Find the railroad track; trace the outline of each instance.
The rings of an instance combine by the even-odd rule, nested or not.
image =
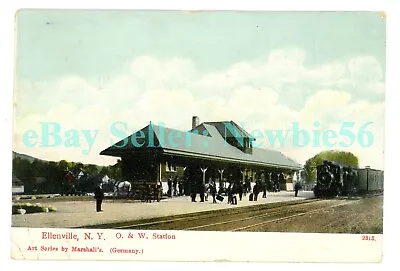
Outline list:
[[[356,203],[364,198],[359,198],[337,204],[332,204],[327,206],[319,207],[315,209],[309,210],[310,209],[301,208],[305,205],[294,205],[293,208],[287,208],[286,210],[266,213],[267,214],[254,215],[244,218],[235,219],[214,223],[191,227],[185,228],[182,230],[206,230],[210,231],[214,230],[235,231],[244,231],[264,226],[269,224],[294,218],[314,213],[323,211],[323,210],[335,208]],[[243,226],[238,227],[232,226],[228,226],[237,223],[247,222],[251,222],[251,224]],[[372,195],[368,195],[367,198],[370,197],[380,196],[383,194],[376,194]],[[258,219],[262,219],[263,221],[256,223],[252,223],[253,221]],[[314,201],[309,203],[312,204],[316,202]],[[298,210],[297,207],[302,207]],[[217,227],[221,227],[222,225],[222,229]]]
[[[243,218],[234,219],[192,227],[182,229],[185,230],[205,230],[210,231],[214,230],[237,231],[242,231],[247,230],[251,228],[263,226],[271,223],[292,218],[309,214],[330,208],[333,208],[353,203],[351,202],[347,202],[345,203],[330,205],[310,210],[304,206],[294,206],[290,209],[262,214],[258,215],[253,215]],[[253,223],[258,220],[261,220],[261,222]],[[242,226],[237,225],[246,224],[248,225]]]
[[[325,207],[319,208],[316,209],[303,212],[274,219],[258,223],[231,229],[231,231],[243,231],[248,230],[252,228],[255,228],[267,225],[267,224],[281,221],[291,219],[297,217],[306,215],[322,211],[322,210],[327,209],[334,208],[346,205],[353,204],[353,202],[345,202],[347,203],[343,203]]]
[[[158,229],[156,230],[165,229],[178,229],[191,230],[204,227],[212,224],[202,225],[197,225],[214,219],[218,220],[221,219],[225,219],[230,216],[236,217],[241,216],[243,220],[246,220],[250,213],[254,216],[251,217],[258,217],[271,216],[285,212],[289,212],[280,209],[286,209],[291,206],[307,206],[310,204],[322,201],[319,199],[312,199],[296,202],[291,202],[267,204],[252,206],[241,207],[230,209],[216,210],[184,215],[173,216],[163,219],[153,220],[141,222],[136,221],[134,223],[117,226],[113,226],[114,229]],[[180,224],[193,224],[196,226],[188,227],[181,227]],[[227,221],[221,221],[213,224],[217,225],[219,223],[223,224]]]
[[[160,230],[185,230],[216,231],[220,230],[225,231],[250,231],[269,224],[291,219],[310,214],[358,202],[364,198],[353,198],[349,201],[346,197],[339,199],[311,199],[299,201],[281,202],[240,207],[227,209],[207,211],[163,217],[158,217],[126,222],[114,223],[90,226],[86,226],[83,228],[89,228],[93,227],[98,228],[127,229]],[[380,196],[379,195],[372,195],[366,197]]]

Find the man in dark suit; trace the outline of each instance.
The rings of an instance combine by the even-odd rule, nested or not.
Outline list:
[[[295,187],[295,197],[299,196],[298,195],[298,192],[301,188],[301,186],[299,182],[296,182],[295,185],[294,189]]]
[[[172,176],[170,176],[167,183],[168,185],[168,189],[167,193],[169,197],[172,197],[172,187],[173,189],[172,184],[173,186]]]
[[[216,198],[216,192],[217,192],[215,183],[213,184],[211,184],[210,187],[210,192],[213,198],[213,203],[217,203]]]
[[[94,197],[96,200],[96,211],[98,212],[102,212],[101,205],[104,198],[104,193],[102,189],[102,185],[100,183],[96,188]]]

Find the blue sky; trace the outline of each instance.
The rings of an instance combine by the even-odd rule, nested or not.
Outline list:
[[[384,67],[385,55],[383,45],[385,41],[385,21],[376,12],[271,12],[189,12],[139,11],[135,12],[123,11],[60,11],[21,10],[16,17],[18,32],[18,77],[39,80],[45,80],[71,73],[86,77],[111,76],[121,71],[128,61],[142,55],[150,54],[160,58],[171,57],[191,58],[201,72],[209,72],[217,70],[241,61],[254,60],[267,55],[271,50],[294,46],[302,48],[309,53],[305,64],[312,66],[363,54],[373,55]]]
[[[63,159],[105,164],[116,161],[97,154],[110,144],[109,125],[116,121],[126,121],[131,132],[141,128],[150,121],[163,121],[168,127],[189,130],[191,115],[198,115],[202,121],[213,121],[225,119],[245,122],[249,130],[289,129],[296,120],[306,129],[312,129],[313,121],[321,121],[322,128],[339,130],[342,121],[354,121],[358,127],[367,122],[373,122],[371,129],[375,137],[374,145],[368,148],[353,146],[347,149],[360,157],[361,164],[383,168],[384,103],[385,93],[385,20],[380,13],[372,12],[243,12],[89,11],[21,10],[16,17],[17,42],[14,143],[15,150],[46,159],[58,160]],[[100,133],[89,155],[83,155],[80,148],[27,148],[21,141],[23,133],[29,129],[40,130],[39,121],[57,121],[66,129],[98,129]],[[324,148],[297,149],[290,146],[279,149],[302,163]]]

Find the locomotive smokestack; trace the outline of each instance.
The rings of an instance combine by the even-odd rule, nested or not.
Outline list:
[[[192,119],[192,129],[193,129],[199,125],[201,123],[199,123],[200,121],[198,116],[193,116]]]

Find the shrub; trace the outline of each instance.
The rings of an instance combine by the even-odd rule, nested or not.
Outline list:
[[[48,212],[55,212],[57,209],[55,207],[51,206],[42,206],[41,204],[21,203],[14,203],[12,207],[12,214],[22,214],[23,212],[18,210],[20,210],[22,209],[26,211],[23,213],[31,214],[29,213]]]
[[[22,215],[26,213],[26,210],[24,209],[16,209],[16,213],[18,214],[22,214]]]

